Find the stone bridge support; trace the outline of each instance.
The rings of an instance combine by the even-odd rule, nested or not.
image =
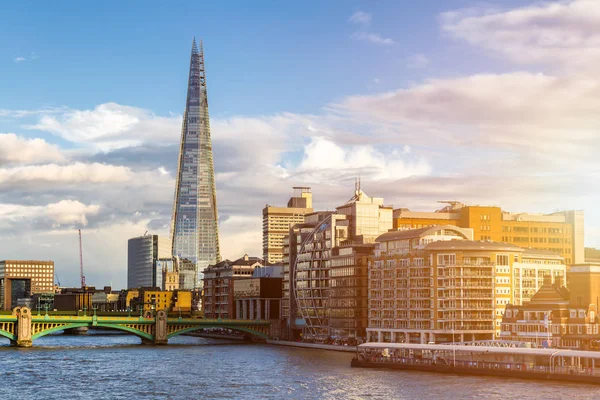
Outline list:
[[[165,310],[158,310],[156,316],[154,342],[155,345],[164,345],[168,344],[168,339],[167,318],[167,314]]]
[[[15,308],[14,312],[17,317],[17,337],[16,346],[21,347],[32,347],[32,323],[31,310],[27,307]]]

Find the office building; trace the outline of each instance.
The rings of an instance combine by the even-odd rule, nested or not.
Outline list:
[[[127,288],[154,287],[162,285],[162,268],[165,259],[171,259],[171,243],[168,238],[155,235],[149,234],[134,238],[128,240],[128,257]]]
[[[394,210],[394,229],[412,229],[437,225],[453,225],[474,230],[474,240],[488,240],[513,244],[520,247],[551,251],[560,254],[564,259],[567,265],[584,262],[584,211],[565,211],[546,214],[511,213],[494,206],[467,206],[459,202],[451,201],[448,206],[434,212],[414,212],[404,208]]]
[[[194,40],[192,46],[186,105],[183,120],[171,227],[172,254],[182,259],[186,259],[195,264],[197,273],[194,286],[200,286],[202,282],[202,272],[207,266],[220,262],[217,204],[207,94],[205,67],[202,43],[199,51]]]
[[[244,256],[234,261],[224,260],[214,265],[211,265],[203,271],[204,289],[202,299],[202,304],[205,318],[220,318],[225,319],[234,318],[235,314],[234,301],[234,292],[233,288],[234,280],[252,277],[255,269],[262,267],[262,260],[257,257],[251,257],[246,254]]]
[[[17,305],[18,299],[29,298],[33,294],[50,293],[54,292],[54,261],[25,260],[5,260],[0,262],[0,307],[5,310],[9,310]]]
[[[291,226],[304,222],[304,216],[308,213],[313,213],[312,202],[312,195],[310,187],[293,187],[294,195],[290,198],[286,207],[279,207],[268,205],[263,209],[263,259],[266,265],[280,263],[282,263],[283,257],[284,238],[288,233]]]
[[[351,252],[361,253],[357,245],[373,244],[378,236],[392,228],[392,208],[384,206],[383,198],[370,197],[360,189],[360,183],[357,183],[354,195],[348,202],[336,208],[335,212],[306,214],[305,223],[294,226],[289,233],[290,243],[287,254],[289,275],[286,277],[284,269],[284,280],[289,278],[290,296],[290,306],[286,311],[288,330],[288,337],[302,336],[316,340],[327,340],[333,333],[349,335],[339,339],[355,338],[365,332],[359,327],[364,318],[359,311],[350,316],[349,309],[344,304],[347,293],[351,292],[357,295],[352,301],[359,305],[366,303],[367,293],[363,284],[351,280],[360,278],[361,271],[360,256],[354,257],[352,265],[347,268],[336,268],[334,284],[347,285],[346,289],[334,291],[335,319],[331,320],[332,257],[336,254],[344,259],[348,246],[355,246]],[[335,261],[342,264],[348,260]],[[352,327],[358,328],[344,329],[343,326]],[[284,281],[284,292],[287,285]],[[346,248],[338,251],[338,247]]]

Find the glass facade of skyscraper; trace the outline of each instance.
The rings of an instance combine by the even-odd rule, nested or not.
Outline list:
[[[202,270],[209,265],[217,263],[220,259],[218,233],[216,194],[211,140],[203,50],[201,44],[199,52],[194,40],[192,48],[186,106],[183,120],[181,141],[171,231],[171,237],[173,241],[173,255],[189,260],[196,265],[198,273],[196,280],[196,287],[202,284]]]

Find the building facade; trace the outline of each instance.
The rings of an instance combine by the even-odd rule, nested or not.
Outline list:
[[[368,319],[368,257],[372,255],[374,244],[346,244],[332,249],[330,272],[329,307],[329,325],[332,338],[354,339],[365,338]]]
[[[543,276],[547,274],[552,279],[564,279],[566,268],[559,255],[546,251],[523,249],[513,244],[472,240],[474,230],[448,225],[395,231],[381,235],[377,240],[378,244],[373,257],[369,261],[369,326],[367,330],[371,341],[416,343],[488,340],[500,337],[502,319],[506,306],[529,301],[543,283]]]
[[[201,42],[199,52],[194,39],[192,47],[186,104],[183,121],[171,227],[172,254],[182,259],[187,259],[196,265],[197,276],[195,280],[195,287],[202,284],[202,272],[207,266],[220,262],[217,204],[207,94],[203,47]]]
[[[255,269],[262,267],[262,259],[255,257],[251,257],[246,254],[236,261],[224,260],[205,269],[203,274],[204,288],[202,299],[202,304],[205,318],[220,318],[225,319],[234,318],[235,314],[234,292],[233,287],[234,280],[245,278],[251,278]]]
[[[585,257],[584,248],[584,211],[567,211],[545,214],[511,213],[503,210],[499,207],[487,206],[467,206],[459,202],[449,202],[448,206],[434,212],[414,212],[407,209],[394,209],[394,229],[412,229],[437,225],[455,225],[460,227],[473,229],[474,235],[474,240],[488,240],[513,244],[520,247],[551,251],[560,254],[564,259],[567,265],[584,262]]]
[[[516,305],[522,305],[530,300],[541,287],[546,276],[550,276],[553,282],[558,276],[564,283],[566,280],[566,267],[563,257],[553,252],[534,249],[524,249],[519,262],[514,262],[513,265],[514,290],[511,304]]]
[[[284,239],[288,234],[290,227],[304,222],[304,216],[309,213],[313,213],[312,204],[312,195],[310,187],[293,187],[294,195],[290,198],[286,207],[278,207],[266,205],[262,212],[263,218],[263,259],[266,265],[280,263],[283,261],[283,255]]]
[[[233,297],[235,304],[234,308],[235,312],[235,318],[248,320],[261,319],[279,321],[281,317],[282,278],[268,278],[244,278],[238,279],[233,282]]]
[[[317,212],[307,215],[304,223],[292,226],[284,239],[282,304],[282,317],[285,328],[284,337],[291,339],[299,338],[304,322],[298,318],[296,295],[294,288],[294,280],[297,256],[299,252],[302,248],[302,244],[312,235],[316,228],[326,219],[330,218],[331,212]]]
[[[128,240],[127,288],[152,287],[160,286],[162,283],[162,267],[165,259],[171,259],[171,243],[169,238],[163,237],[156,235],[145,235]]]
[[[5,310],[9,310],[16,306],[19,298],[29,298],[33,294],[54,293],[54,261],[28,260],[5,260],[0,262],[0,306]]]
[[[385,206],[382,198],[370,197],[363,192],[358,183],[354,195],[348,202],[336,208],[335,212],[307,214],[305,224],[297,225],[289,232],[292,236],[298,228],[300,232],[294,240],[290,239],[289,254],[290,265],[289,269],[290,289],[295,307],[290,311],[291,331],[301,331],[303,338],[320,341],[330,339],[334,333],[339,334],[358,335],[363,329],[342,329],[343,326],[360,326],[363,319],[359,310],[350,317],[349,308],[345,306],[348,292],[352,291],[359,296],[355,299],[358,305],[366,303],[367,291],[360,289],[361,285],[352,280],[355,274],[360,274],[360,262],[349,269],[336,269],[335,284],[347,285],[346,289],[335,291],[335,310],[336,318],[332,319],[331,296],[332,258],[337,247],[356,246],[374,243],[375,239],[381,234],[392,228],[392,208]],[[342,250],[342,258],[344,258],[347,250]],[[347,339],[353,336],[345,336],[338,339]]]
[[[569,288],[565,287],[563,277],[556,277],[553,281],[550,275],[545,276],[543,285],[532,298],[531,301],[520,306],[514,305],[507,307],[502,322],[501,339],[527,342],[538,347],[548,347],[578,349],[586,350],[591,349],[596,350],[600,349],[600,336],[598,314],[600,294],[600,264],[579,264],[573,266],[568,274],[568,279],[571,283]]]

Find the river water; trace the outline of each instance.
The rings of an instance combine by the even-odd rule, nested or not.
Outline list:
[[[35,340],[33,349],[10,348],[8,341],[0,338],[0,399],[76,399],[83,398],[106,399],[425,399],[596,399],[600,397],[600,386],[564,383],[554,383],[483,377],[468,377],[431,373],[359,369],[350,368],[351,353],[346,353],[255,344],[231,343],[192,337],[178,337],[171,340],[168,346],[154,347],[141,345],[139,339],[130,335],[98,334],[91,333],[86,336],[52,335]]]

